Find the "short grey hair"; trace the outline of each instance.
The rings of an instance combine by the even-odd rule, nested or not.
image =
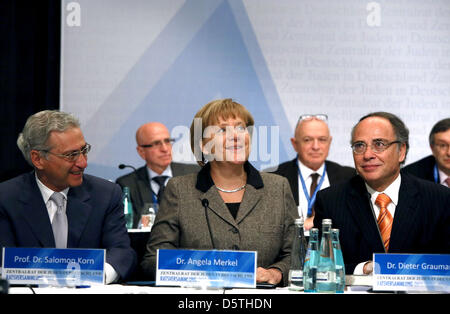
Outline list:
[[[396,137],[396,140],[400,142],[398,146],[400,150],[401,145],[404,144],[406,145],[405,158],[400,164],[402,165],[405,163],[407,154],[409,150],[409,130],[401,119],[397,116],[391,113],[385,112],[374,112],[366,115],[360,119],[356,125],[352,128],[351,135],[351,144],[353,144],[354,133],[356,128],[359,123],[367,118],[374,117],[378,117],[383,118],[388,120],[392,126]]]
[[[47,151],[51,149],[47,142],[52,131],[63,132],[71,128],[79,128],[80,126],[79,120],[71,114],[54,110],[43,110],[29,117],[26,122],[22,132],[18,135],[17,144],[27,162],[33,167],[30,154],[32,150]]]

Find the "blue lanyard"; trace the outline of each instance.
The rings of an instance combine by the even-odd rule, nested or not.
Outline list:
[[[439,183],[439,179],[438,170],[437,164],[435,164],[434,169],[434,181],[437,183]]]
[[[324,167],[322,175],[320,180],[312,196],[310,197],[304,180],[302,176],[298,162],[298,158],[297,160],[297,168],[298,172],[302,185],[304,193],[305,196],[308,202],[308,205],[307,216],[310,217],[312,216],[312,208],[314,204],[316,199],[316,195],[324,181],[326,170],[326,165],[324,162]]]
[[[156,196],[154,192],[152,191],[151,190],[152,199],[154,204],[158,204],[158,201]]]

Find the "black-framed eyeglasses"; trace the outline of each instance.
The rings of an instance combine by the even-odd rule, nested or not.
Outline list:
[[[397,140],[395,141],[389,142],[382,140],[373,140],[371,144],[370,145],[371,150],[376,153],[381,153],[387,149],[393,144],[397,143],[401,143],[401,142]],[[356,142],[351,145],[352,149],[355,154],[362,154],[366,152],[368,144],[359,140],[358,142]]]
[[[51,154],[64,159],[67,161],[71,162],[75,162],[81,154],[86,157],[89,152],[91,149],[91,145],[87,143],[86,144],[86,145],[81,148],[82,149],[72,151],[64,154],[57,154],[52,152],[48,150],[42,150],[43,152]]]
[[[314,119],[317,119],[322,121],[327,122],[328,118],[329,117],[325,114],[304,114],[299,117],[298,123],[305,120],[306,121]]]
[[[145,148],[150,148],[155,147],[160,148],[164,145],[162,144],[168,145],[172,145],[176,140],[173,138],[165,138],[167,139],[159,140],[155,141],[149,144],[141,145],[138,146]]]

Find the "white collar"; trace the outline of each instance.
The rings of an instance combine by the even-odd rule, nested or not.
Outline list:
[[[313,170],[305,165],[297,158],[300,171],[302,175],[304,180],[305,180],[310,177],[313,173],[317,173],[321,177],[324,169],[325,162],[323,163],[322,164],[317,171]]]
[[[394,205],[397,206],[399,197],[399,193],[401,182],[401,175],[399,174],[397,178],[383,191],[379,192],[373,189],[365,182],[365,186],[366,186],[368,192],[371,196],[372,203],[374,203],[378,195],[382,193],[386,194],[391,200]]]
[[[445,184],[445,181],[449,176],[442,171],[442,170],[438,168],[440,182],[439,183],[443,185]]]
[[[47,203],[53,193],[56,192],[49,188],[40,181],[35,171],[35,176],[37,184],[43,198],[45,204],[46,203]],[[59,192],[62,193],[65,199],[67,200],[68,190],[69,192],[69,187],[65,189]]]
[[[171,166],[170,165],[160,174],[159,174],[154,171],[148,167],[147,168],[148,173],[149,177],[149,180],[152,181],[152,178],[159,176],[168,176],[170,179],[173,175],[172,174]]]

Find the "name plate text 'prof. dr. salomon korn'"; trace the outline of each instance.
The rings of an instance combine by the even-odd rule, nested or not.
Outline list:
[[[3,248],[3,265],[2,278],[6,279],[12,284],[30,284],[60,286],[74,286],[104,284],[104,274],[105,250],[99,249],[66,249],[44,248]]]
[[[157,251],[157,262],[156,285],[165,286],[200,287],[239,287],[256,288],[256,276],[257,252],[249,251],[194,250],[165,250],[161,249]]]
[[[373,258],[374,262],[373,290],[384,291],[431,291],[450,292],[450,255],[432,254],[374,254]]]

